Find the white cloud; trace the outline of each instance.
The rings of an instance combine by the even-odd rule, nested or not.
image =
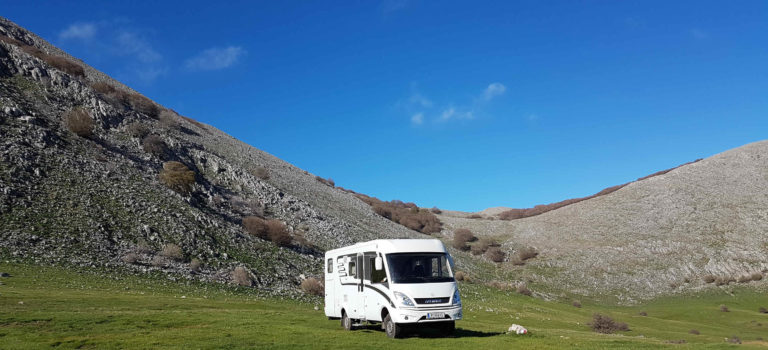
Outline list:
[[[440,120],[445,121],[452,119],[474,119],[474,110],[462,111],[457,110],[455,107],[449,107],[444,109],[441,115]]]
[[[424,118],[424,117],[423,113],[415,113],[411,118],[411,122],[416,125],[420,125],[423,124]]]
[[[95,35],[97,30],[95,24],[91,23],[74,23],[59,33],[59,38],[63,40],[70,39],[76,39],[87,40],[93,38]]]
[[[409,104],[427,108],[432,107],[433,104],[432,101],[425,97],[417,93],[412,93],[411,97],[409,99]]]
[[[144,63],[155,62],[161,60],[162,56],[152,48],[150,44],[132,32],[123,31],[118,34],[116,41],[118,53],[125,55],[133,55],[140,61]]]
[[[506,87],[502,84],[497,82],[493,83],[491,83],[485,90],[483,94],[483,100],[488,101],[498,96],[502,95],[506,91]]]
[[[236,63],[241,56],[245,54],[245,50],[241,47],[237,46],[231,46],[224,48],[211,48],[203,51],[197,55],[187,60],[185,64],[188,69],[195,70],[217,70],[229,67]]]

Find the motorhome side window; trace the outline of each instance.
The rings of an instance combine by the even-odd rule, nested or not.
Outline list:
[[[328,273],[332,273],[333,271],[333,259],[328,259],[327,262],[327,271]]]
[[[373,283],[382,283],[386,281],[386,273],[384,269],[379,270],[375,270],[375,263],[376,255],[371,256],[366,256],[366,279],[370,280],[372,284]]]
[[[350,256],[350,258],[348,266],[348,275],[352,277],[356,277],[357,275],[356,261],[356,257],[354,256]]]

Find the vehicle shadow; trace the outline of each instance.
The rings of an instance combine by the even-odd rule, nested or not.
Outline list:
[[[490,337],[505,334],[502,332],[487,332],[471,330],[460,328],[456,328],[452,334],[445,334],[440,329],[428,327],[421,327],[417,328],[406,328],[406,332],[403,338],[477,338]],[[358,326],[356,329],[365,333],[384,333],[384,330],[382,329],[380,324],[370,325]]]

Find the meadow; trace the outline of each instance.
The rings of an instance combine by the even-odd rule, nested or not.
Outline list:
[[[307,297],[300,300],[267,298],[252,289],[180,280],[172,281],[161,275],[138,276],[97,269],[78,269],[10,263],[0,263],[0,271],[11,275],[0,280],[0,349],[60,348],[65,349],[143,349],[160,348],[183,349],[229,349],[252,348],[279,349],[385,348],[395,345],[400,349],[472,348],[492,349],[511,348],[538,349],[565,348],[591,349],[620,348],[632,349],[655,348],[768,348],[768,315],[758,310],[768,306],[768,297],[763,293],[740,287],[732,287],[711,292],[664,298],[640,305],[628,307],[583,300],[580,307],[575,307],[572,300],[546,301],[473,283],[461,283],[465,319],[458,322],[456,334],[450,337],[442,337],[431,331],[415,332],[403,339],[389,339],[377,325],[349,332],[342,329],[338,321],[326,319],[321,298]],[[595,312],[628,324],[630,331],[602,334],[592,331],[589,325]],[[505,333],[512,323],[523,324],[531,333],[521,336]],[[742,344],[728,342],[736,337]]]

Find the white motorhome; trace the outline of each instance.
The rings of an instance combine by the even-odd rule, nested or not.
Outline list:
[[[456,321],[462,319],[462,307],[458,286],[453,276],[453,261],[442,242],[436,239],[395,239],[391,240],[375,240],[328,251],[325,255],[325,314],[331,319],[340,319],[343,327],[349,331],[364,322],[381,323],[388,337],[394,338],[403,335],[405,325],[427,325],[436,326],[446,333],[453,333]]]

